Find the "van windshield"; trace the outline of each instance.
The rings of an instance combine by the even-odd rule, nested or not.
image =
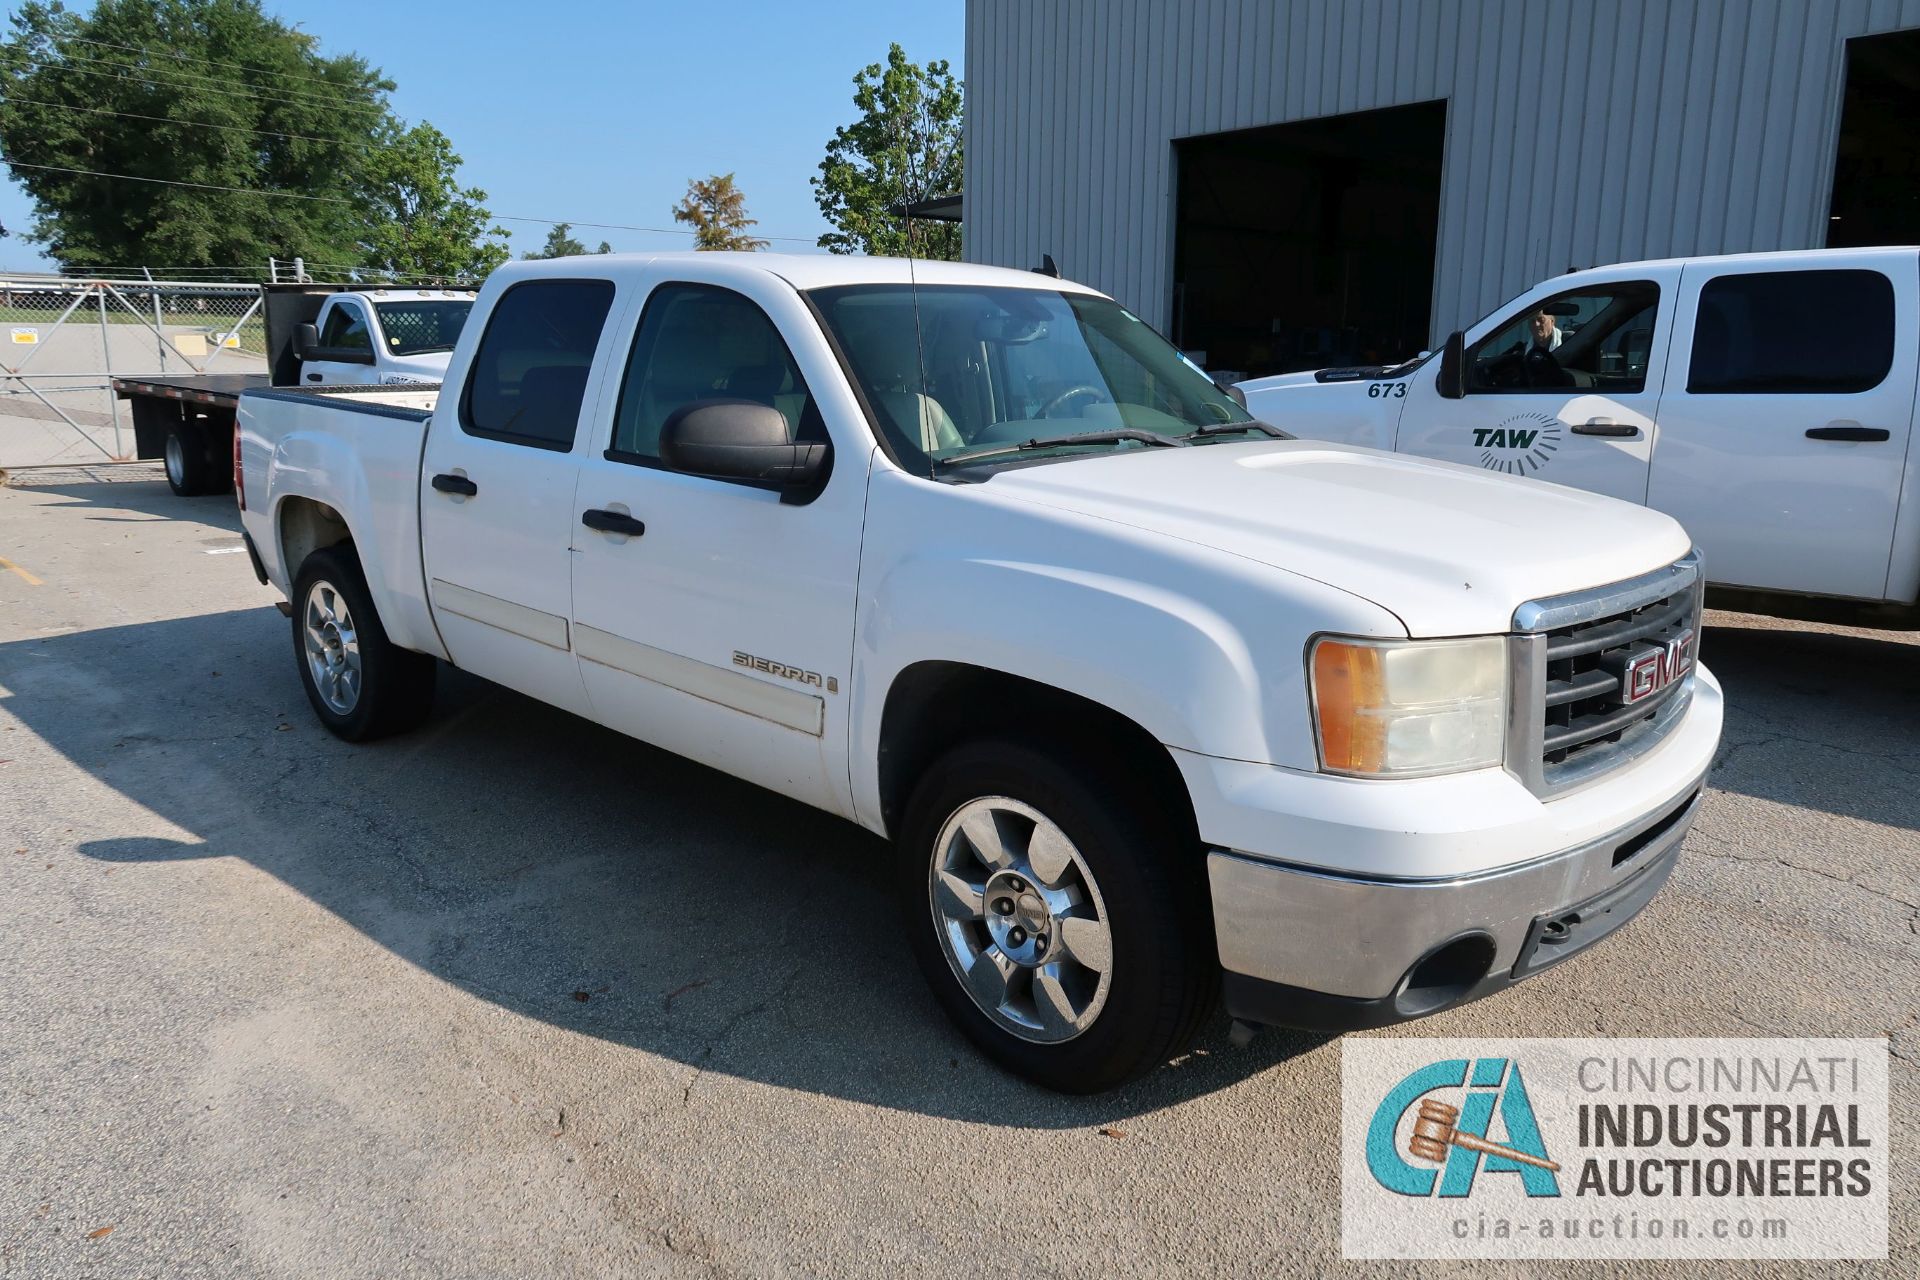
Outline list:
[[[1151,447],[1147,433],[1179,441],[1206,427],[1252,422],[1247,412],[1151,328],[1110,299],[1041,289],[976,286],[886,284],[833,287],[810,292],[861,388],[896,459],[909,470],[930,471],[945,465],[963,465],[973,453],[1005,462],[1006,446],[1082,435],[1090,439],[1022,451],[1029,458],[1059,458]]]
[[[376,302],[375,306],[389,354],[403,356],[452,350],[473,304],[472,299],[456,299],[411,300]]]

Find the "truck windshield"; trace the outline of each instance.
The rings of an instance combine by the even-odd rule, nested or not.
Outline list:
[[[470,298],[454,299],[423,299],[377,302],[375,306],[389,355],[403,356],[452,350],[473,304]]]
[[[1147,325],[1109,299],[1042,289],[890,284],[834,287],[810,292],[897,458],[907,468],[925,472],[990,460],[1073,457],[1152,447],[1144,432],[1181,441],[1208,427],[1252,422],[1246,411]]]

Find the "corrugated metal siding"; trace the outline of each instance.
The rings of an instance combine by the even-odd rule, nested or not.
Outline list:
[[[1920,26],[1920,0],[1595,0],[1579,4],[1502,0],[967,0],[966,257],[975,261],[1030,268],[1051,252],[1065,274],[1109,292],[1163,328],[1170,318],[1174,138],[1443,98],[1449,102],[1433,307],[1434,337],[1469,322],[1537,280],[1571,267],[1651,257],[1819,246],[1824,238],[1848,37]]]

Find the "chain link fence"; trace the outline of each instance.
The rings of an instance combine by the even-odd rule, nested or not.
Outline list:
[[[0,275],[0,469],[45,465],[94,463],[133,456],[134,439],[128,407],[114,398],[109,381],[116,376],[174,376],[199,373],[263,373],[268,371],[262,290],[259,285],[93,279]]]

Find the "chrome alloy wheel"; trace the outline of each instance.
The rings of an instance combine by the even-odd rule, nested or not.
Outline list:
[[[164,464],[166,475],[175,488],[185,488],[186,466],[184,458],[184,447],[177,433],[169,432],[163,447]]]
[[[1104,900],[1082,855],[1059,827],[1034,808],[1010,797],[996,796],[971,800],[948,817],[935,843],[929,869],[930,898],[947,962],[973,1001],[997,1026],[1024,1040],[1042,1043],[1066,1042],[1090,1029],[1104,1007],[1110,987],[1112,944]]]
[[[357,704],[362,688],[361,656],[357,634],[347,602],[330,582],[320,578],[309,587],[304,604],[302,621],[307,662],[312,681],[322,700],[336,714],[349,715]]]

